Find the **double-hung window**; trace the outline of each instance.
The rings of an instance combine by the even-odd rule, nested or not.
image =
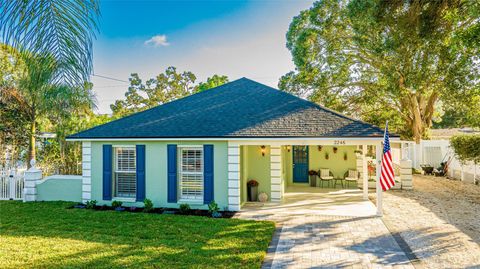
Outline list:
[[[198,202],[204,201],[203,200],[204,176],[203,171],[203,147],[179,147],[179,155],[180,159],[179,166],[179,186],[180,200],[184,200]]]
[[[114,196],[120,198],[136,198],[136,151],[135,147],[115,147],[114,162]]]

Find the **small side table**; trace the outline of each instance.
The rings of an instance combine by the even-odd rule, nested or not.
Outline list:
[[[334,178],[334,186],[332,187],[336,188],[337,184],[337,181],[339,181],[341,186],[342,186],[343,189],[344,187],[343,179],[341,178]]]

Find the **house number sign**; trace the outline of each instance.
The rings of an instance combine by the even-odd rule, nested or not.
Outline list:
[[[346,141],[344,140],[334,140],[333,143],[334,141],[334,145],[345,145],[346,143]]]

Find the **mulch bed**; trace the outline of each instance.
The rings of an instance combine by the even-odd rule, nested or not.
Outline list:
[[[182,212],[176,208],[155,208],[151,211],[145,213],[143,207],[126,207],[124,206],[115,208],[111,206],[103,205],[96,205],[92,210],[101,211],[114,211],[136,213],[159,214],[168,214],[185,215],[198,216],[211,217],[211,213],[208,212],[208,210],[192,209],[186,212]],[[222,214],[218,218],[232,218],[236,212],[232,211],[218,211]],[[86,205],[81,203],[67,207],[69,209],[86,209]]]

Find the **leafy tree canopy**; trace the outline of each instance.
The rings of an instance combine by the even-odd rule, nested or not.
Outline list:
[[[324,0],[316,2],[310,9],[301,12],[291,23],[287,36],[287,47],[291,52],[297,69],[283,76],[278,84],[281,89],[303,96],[333,109],[345,112],[373,123],[383,125],[385,119],[390,119],[391,127],[406,138],[414,138],[417,142],[423,137],[427,136],[433,120],[441,117],[441,112],[459,106],[468,111],[473,111],[480,106],[478,95],[480,66],[479,56],[480,40],[480,5],[478,1],[457,0],[453,1],[353,0]]]
[[[458,135],[454,136],[450,139],[450,143],[460,161],[464,163],[467,161],[471,161],[475,163],[475,164],[480,163],[480,135]]]
[[[97,30],[98,18],[100,14],[98,0],[37,0],[33,1],[19,0],[0,0],[0,41],[22,51],[26,51],[43,56],[48,55],[56,60],[57,66],[54,82],[60,82],[75,86],[89,80],[92,69],[92,41]]]
[[[10,53],[13,50],[2,50],[7,53],[10,64],[15,67],[3,70],[2,79],[0,86],[0,103],[4,110],[0,114],[2,122],[2,126],[15,126],[18,120],[18,127],[6,129],[10,132],[15,132],[28,135],[29,139],[29,159],[35,159],[36,152],[35,147],[37,124],[42,120],[50,120],[54,122],[69,115],[86,109],[90,109],[94,104],[94,97],[91,91],[91,84],[88,83],[74,87],[66,84],[55,83],[55,75],[58,71],[59,65],[53,56],[49,55],[40,55],[25,51]],[[18,114],[18,117],[12,117],[13,114]],[[28,122],[28,126],[25,126],[24,122]]]
[[[168,67],[165,72],[158,75],[154,78],[150,79],[144,83],[136,73],[132,74],[130,79],[130,86],[125,94],[126,100],[118,100],[110,106],[113,112],[113,116],[116,118],[148,109],[177,99],[221,85],[228,82],[228,77],[224,76],[215,75],[207,79],[207,81],[195,86],[196,76],[191,72],[186,71],[179,73],[175,67]]]
[[[200,92],[204,91],[208,89],[214,88],[218,86],[220,86],[228,82],[229,82],[229,80],[227,76],[221,76],[216,74],[211,77],[207,78],[207,81],[205,82],[200,82],[196,88],[196,92]]]

